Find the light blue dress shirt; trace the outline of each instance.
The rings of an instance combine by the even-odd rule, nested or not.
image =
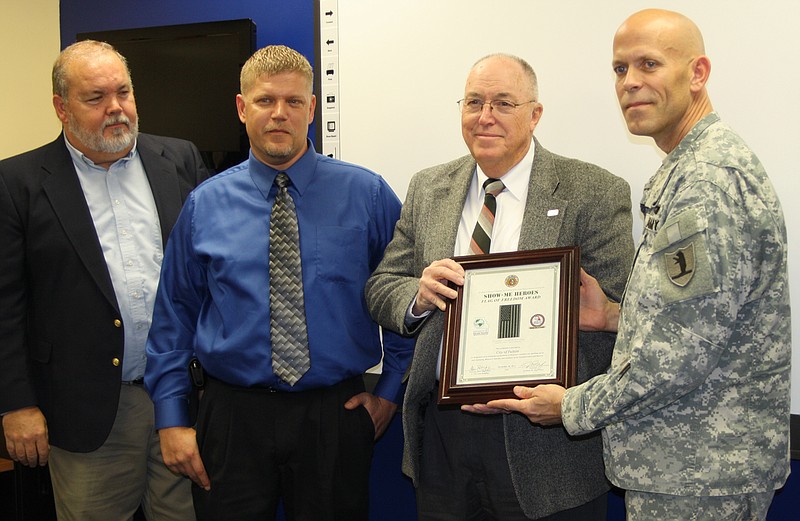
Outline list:
[[[124,328],[124,355],[122,365],[122,381],[129,381],[143,378],[146,364],[145,345],[150,325],[163,254],[160,224],[154,198],[142,163],[135,146],[127,156],[113,163],[108,170],[98,166],[70,144],[65,138],[74,165],[97,233],[115,293]]]

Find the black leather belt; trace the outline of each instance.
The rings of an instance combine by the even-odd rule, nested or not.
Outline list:
[[[140,386],[143,385],[143,376],[135,380],[125,381],[120,382],[124,385]]]

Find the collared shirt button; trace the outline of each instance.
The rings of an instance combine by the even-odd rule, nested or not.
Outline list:
[[[120,359],[115,357],[115,358],[112,359],[112,365],[115,367],[119,367],[121,363]]]
[[[115,319],[113,323],[116,328],[120,328],[122,325],[122,321],[119,319]]]

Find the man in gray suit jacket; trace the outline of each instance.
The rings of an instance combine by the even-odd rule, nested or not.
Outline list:
[[[505,186],[496,196],[496,209],[489,253],[579,245],[584,269],[598,279],[608,296],[619,299],[633,255],[630,189],[625,181],[596,166],[550,153],[532,135],[542,113],[535,73],[526,61],[510,55],[490,55],[478,61],[469,74],[462,102],[462,133],[471,155],[421,171],[413,177],[395,234],[365,290],[372,316],[387,329],[418,337],[403,408],[405,443],[403,469],[415,483],[420,520],[516,519],[605,519],[608,484],[604,476],[601,441],[597,436],[569,437],[562,428],[535,427],[521,414],[482,416],[436,405],[437,367],[442,338],[445,302],[457,294],[447,283],[463,284],[464,270],[449,257],[473,253],[472,236],[484,199],[483,183],[499,178]],[[610,363],[614,335],[580,332],[578,356],[578,381],[583,381],[605,370]]]
[[[51,143],[0,162],[0,360],[0,410],[6,447],[12,459],[28,467],[49,465],[59,521],[130,519],[141,504],[148,520],[194,520],[189,480],[172,474],[161,461],[159,439],[154,429],[153,406],[143,386],[144,353],[164,246],[188,193],[209,175],[196,147],[188,141],[138,133],[137,114],[130,74],[123,57],[106,43],[86,41],[71,45],[60,54],[53,68],[53,103],[64,133]]]

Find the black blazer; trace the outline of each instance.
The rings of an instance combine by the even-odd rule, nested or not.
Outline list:
[[[120,392],[124,334],[118,306],[96,231],[76,173],[62,135],[50,144],[0,162],[0,414],[29,406],[38,406],[46,417],[51,444],[70,451],[85,452],[97,449],[106,439],[114,421]],[[209,175],[197,148],[189,141],[139,134],[137,147],[151,187],[160,220],[162,239],[165,243],[188,193]]]

